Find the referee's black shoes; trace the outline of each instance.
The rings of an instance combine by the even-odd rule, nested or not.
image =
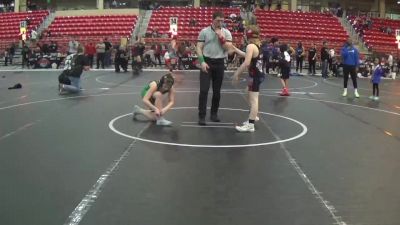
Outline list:
[[[210,120],[213,122],[220,122],[220,120],[218,116],[216,115],[218,114],[213,114],[210,116]]]
[[[200,117],[202,118],[199,118],[198,123],[200,126],[205,126],[206,124],[205,118],[204,117]]]

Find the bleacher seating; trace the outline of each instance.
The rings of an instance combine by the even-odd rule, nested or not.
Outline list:
[[[363,37],[364,42],[371,50],[376,52],[385,54],[389,54],[389,53],[393,55],[397,54],[398,48],[396,41],[395,33],[395,29],[400,29],[400,20],[396,20],[377,18],[372,18],[372,25],[371,30],[365,29]],[[392,30],[392,34],[388,34],[380,30],[381,28],[385,28],[389,26]],[[349,17],[350,22],[353,23],[356,17]]]
[[[0,16],[0,50],[4,50],[4,49],[9,47],[12,42],[17,43],[22,38],[19,36],[20,30],[20,22],[25,20],[27,17],[31,20],[28,26],[27,34],[29,35],[31,30],[37,28],[49,14],[49,12],[43,10],[41,11],[24,12],[18,13],[1,13]]]
[[[166,7],[161,9],[153,11],[153,13],[149,23],[147,32],[151,32],[153,29],[157,29],[160,34],[169,34],[169,17],[178,17],[178,35],[180,39],[197,40],[198,35],[200,30],[212,23],[212,16],[213,12],[218,11],[223,11],[226,17],[233,13],[239,16],[239,8],[228,8],[212,7],[194,8],[172,7]],[[192,27],[189,26],[189,22],[193,17],[197,22],[196,26]],[[224,21],[226,22],[228,28],[232,28],[232,23],[228,20]],[[237,33],[233,33],[233,37],[241,36],[241,34]]]
[[[311,12],[298,12],[276,11],[256,10],[257,21],[263,35],[268,38],[273,37],[278,37],[281,42],[285,42],[291,44],[292,47],[296,47],[297,43],[301,41],[306,50],[310,47],[312,43],[316,43],[318,50],[321,46],[323,40],[327,41],[330,48],[334,48],[337,53],[349,36],[341,25],[337,18],[330,14],[317,13]]]
[[[272,11],[262,10],[257,10],[255,14],[257,17],[257,21],[261,31],[262,37],[266,38],[277,37],[282,41],[291,44],[294,48],[300,40],[306,49],[315,42],[319,48],[324,40],[328,41],[329,47],[333,47],[337,52],[341,48],[348,37],[347,33],[341,25],[337,18],[330,14],[302,12]],[[169,33],[169,18],[173,16],[178,17],[178,35],[180,39],[196,41],[201,29],[211,24],[213,12],[218,10],[223,11],[226,17],[233,13],[240,17],[239,8],[224,8],[214,7],[194,8],[172,7],[168,7],[153,11],[147,31],[150,33],[152,29],[157,29],[159,33],[164,34]],[[232,27],[233,23],[228,19],[225,20],[227,28],[231,30],[234,42],[238,43],[241,41],[243,34],[238,32],[232,32]],[[192,17],[197,21],[196,27],[190,27],[189,22]]]
[[[133,31],[137,20],[137,15],[95,15],[91,16],[68,16],[56,17],[52,24],[48,28],[51,34],[51,37],[46,37],[41,40],[42,44],[44,42],[57,41],[59,46],[64,46],[70,41],[70,37],[74,37],[82,44],[91,41],[95,43],[99,41],[99,39],[107,37],[111,43],[119,43],[121,37],[131,37]]]

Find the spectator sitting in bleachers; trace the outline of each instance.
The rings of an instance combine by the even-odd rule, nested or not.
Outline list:
[[[343,15],[343,9],[340,5],[339,2],[337,8],[337,12],[336,16],[338,17],[342,17]]]
[[[149,38],[152,37],[153,39],[154,29],[152,28],[150,28],[146,31],[145,36],[145,37]]]
[[[386,26],[386,31],[385,32],[389,35],[393,34],[392,33],[392,29],[389,25],[387,28]]]
[[[26,25],[29,26],[30,24],[31,19],[27,16],[25,19]]]
[[[268,0],[267,4],[268,8],[268,10],[271,10],[272,4],[272,0]]]
[[[238,32],[243,33],[245,28],[244,25],[244,19],[243,21],[240,17],[239,20],[237,24],[238,26]]]
[[[264,10],[264,9],[266,5],[266,0],[261,0],[259,1],[260,5],[259,3],[260,9]]]
[[[240,8],[240,18],[243,20],[245,20],[247,15],[247,9],[246,11],[247,4],[243,4]]]
[[[191,18],[191,20],[189,22],[189,27],[195,27],[197,25],[197,21],[193,18]]]
[[[51,37],[51,31],[49,29],[45,29],[43,32],[44,35],[42,36],[47,37]]]
[[[35,29],[32,29],[31,33],[30,40],[35,43],[38,38],[38,35]]]
[[[257,19],[255,15],[253,14],[250,18],[248,26],[249,25],[257,25]]]
[[[45,42],[46,43],[43,43],[42,47],[41,45],[41,50],[44,55],[49,55],[50,53],[49,45]]]
[[[279,0],[277,2],[276,10],[278,10],[278,11],[282,9],[282,2],[283,1]]]
[[[31,58],[35,58],[39,57],[43,55],[43,52],[41,48],[40,44],[37,44],[35,48],[33,49],[32,56]]]
[[[51,43],[49,47],[50,51],[50,53],[57,53],[58,49],[58,47],[57,42],[53,41],[51,41]]]
[[[369,30],[373,29],[372,28],[372,23],[373,25],[372,19],[368,16],[366,20],[367,28]]]
[[[248,10],[249,12],[254,13],[257,6],[256,5],[255,0],[248,0],[248,7],[249,5]]]
[[[159,38],[160,36],[159,31],[158,33],[158,28],[154,28],[153,27],[152,38]]]
[[[234,23],[237,21],[237,15],[233,13],[229,15],[229,18],[233,24]]]
[[[117,8],[118,4],[116,0],[113,0],[111,4],[111,8]]]

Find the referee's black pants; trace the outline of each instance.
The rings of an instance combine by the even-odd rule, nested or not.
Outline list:
[[[212,83],[213,94],[212,99],[211,111],[211,115],[217,115],[219,106],[220,98],[220,94],[222,83],[224,76],[224,59],[213,59],[205,57],[205,62],[209,65],[208,73],[204,72],[205,71],[200,71],[200,84],[199,103],[198,107],[199,113],[199,118],[205,118],[207,109],[207,104],[208,92],[210,87],[210,83]]]

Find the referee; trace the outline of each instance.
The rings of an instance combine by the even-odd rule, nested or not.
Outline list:
[[[218,115],[218,111],[220,99],[220,92],[224,75],[224,59],[226,58],[228,51],[232,46],[232,36],[229,30],[222,27],[224,19],[224,14],[219,11],[213,13],[213,20],[211,25],[201,30],[199,35],[196,49],[198,58],[201,65],[200,78],[200,89],[198,111],[199,109],[199,119],[198,124],[203,126],[206,125],[205,116],[206,118],[207,103],[208,93],[210,86],[210,80],[212,83],[213,92],[211,110],[210,120],[214,122],[220,122]]]

